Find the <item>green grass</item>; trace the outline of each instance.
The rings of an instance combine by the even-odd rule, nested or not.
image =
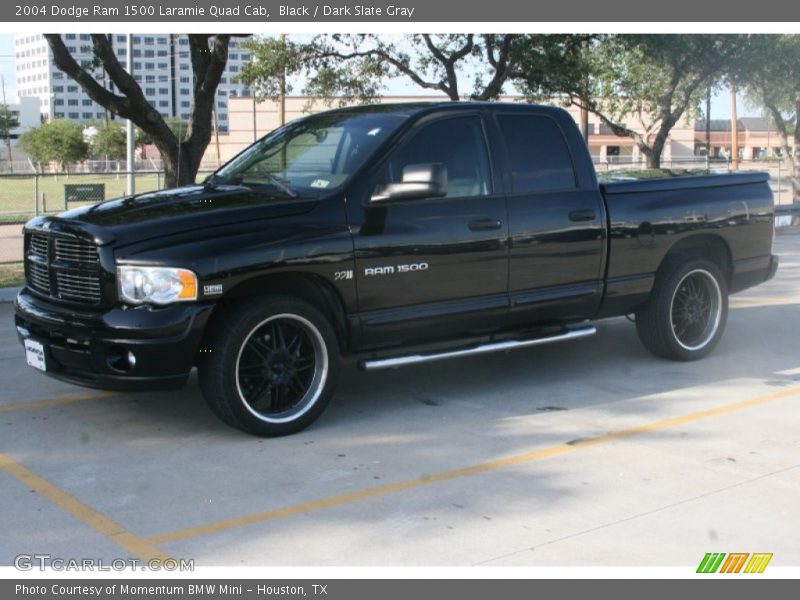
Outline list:
[[[111,199],[125,195],[127,184],[126,175],[104,174],[74,174],[69,176],[63,175],[40,175],[39,180],[39,212],[56,213],[64,210],[64,184],[74,184],[104,183],[105,187],[105,199]],[[0,223],[24,222],[35,214],[34,200],[35,180],[34,175],[11,176],[0,176]],[[136,175],[136,192],[150,191],[158,189],[159,180],[155,174]],[[73,208],[81,204],[70,202],[69,207]],[[160,182],[163,186],[163,175]]]
[[[18,262],[16,263],[4,263],[0,264],[0,288],[7,287],[20,287],[24,285],[24,274],[23,263]]]

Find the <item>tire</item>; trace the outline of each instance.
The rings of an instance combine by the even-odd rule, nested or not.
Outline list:
[[[199,381],[204,398],[215,415],[230,426],[261,437],[276,437],[298,432],[310,425],[321,415],[334,393],[338,378],[340,361],[336,335],[327,318],[314,306],[302,300],[286,296],[273,295],[243,304],[236,304],[217,322],[211,335],[210,352],[199,366]]]
[[[714,262],[701,258],[688,259],[676,257],[668,260],[659,271],[648,303],[636,313],[636,328],[643,345],[655,355],[672,360],[691,361],[703,358],[713,350],[723,333],[726,324],[728,311],[728,294],[726,278]]]

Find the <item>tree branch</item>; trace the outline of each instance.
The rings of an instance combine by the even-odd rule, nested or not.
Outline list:
[[[123,118],[131,118],[131,105],[126,97],[117,95],[106,89],[97,82],[92,75],[83,69],[71,55],[59,34],[45,34],[44,36],[53,54],[55,65],[62,71],[79,84],[90,98]]]
[[[485,52],[487,60],[494,70],[493,78],[485,85],[481,93],[473,95],[474,99],[483,101],[492,99],[496,97],[501,93],[503,86],[510,76],[513,69],[510,60],[514,37],[514,34],[505,34],[497,58],[494,54],[494,42],[491,35],[487,34],[482,37],[484,37]]]

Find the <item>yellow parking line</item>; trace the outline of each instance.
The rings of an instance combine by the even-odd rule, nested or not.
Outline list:
[[[303,514],[323,509],[352,503],[445,481],[492,471],[556,456],[650,432],[680,425],[706,418],[730,413],[770,402],[800,395],[800,387],[794,387],[762,396],[680,416],[625,429],[599,436],[562,444],[546,448],[417,478],[360,490],[253,514],[242,517],[228,519],[156,535],[146,538],[152,544],[162,544],[261,522]]]
[[[79,520],[132,554],[146,561],[164,561],[169,557],[150,542],[132,533],[119,524],[91,508],[66,492],[33,472],[4,453],[0,453],[0,469],[12,476]]]
[[[800,303],[800,296],[795,295],[785,296],[779,296],[748,297],[734,297],[730,299],[730,304],[731,308],[737,308],[757,306],[787,305]]]
[[[26,410],[34,410],[44,408],[48,408],[61,405],[90,400],[95,400],[104,399],[116,395],[114,392],[98,392],[100,393],[74,395],[29,402],[0,406],[0,413],[5,413]]]

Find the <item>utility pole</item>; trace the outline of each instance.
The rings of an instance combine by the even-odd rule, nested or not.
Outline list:
[[[711,156],[711,118],[710,114],[711,108],[711,86],[709,86],[707,91],[706,102],[706,116],[705,129],[706,151],[707,163]]]
[[[213,124],[214,133],[216,150],[217,162],[218,169],[221,165],[221,158],[219,138],[218,122],[217,107],[217,103],[216,98],[212,106]]]
[[[279,121],[279,125],[282,126],[285,124],[286,100],[286,69],[285,65],[286,61],[286,33],[281,34],[281,39],[284,65],[280,77],[280,100]]]
[[[2,96],[4,111],[4,118],[6,119],[5,140],[8,154],[9,168],[10,172],[13,173],[13,166],[12,153],[10,141],[10,123],[8,107],[6,100],[6,91],[4,77],[0,75],[0,79],[2,82]]]
[[[126,125],[127,141],[127,194],[131,195],[135,194],[135,181],[134,172],[135,164],[134,160],[135,156],[135,135],[134,124],[129,118]],[[126,50],[127,54],[126,59],[128,73],[133,77],[134,73],[133,48],[133,37],[131,33],[127,34]]]
[[[738,126],[736,90],[736,84],[732,78],[730,81],[731,105],[731,170],[738,170],[739,162]]]
[[[772,157],[771,136],[771,113],[768,111],[766,111],[767,129],[767,147],[765,157]]]
[[[581,133],[588,147],[590,133],[589,128],[589,110],[582,104],[580,107],[580,121],[579,125]],[[589,98],[589,80],[588,75],[584,75],[581,80],[581,85],[585,97]],[[584,40],[582,43],[582,52],[585,56],[588,50],[588,41]]]
[[[252,99],[253,104],[252,107],[253,134],[253,142],[257,141],[257,101],[255,89],[251,89]]]

